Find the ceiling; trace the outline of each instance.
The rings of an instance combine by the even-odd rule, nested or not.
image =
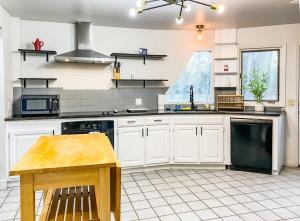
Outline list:
[[[0,0],[0,4],[13,16],[20,17],[23,19],[32,20],[48,21],[72,23],[76,21],[91,21],[96,25],[134,28],[157,29],[193,29],[196,24],[203,24],[209,28],[240,28],[283,24],[300,23],[300,19],[299,6],[295,4],[290,4],[291,0],[203,0],[201,1],[210,4],[215,2],[222,3],[225,7],[225,11],[222,15],[210,10],[210,8],[195,4],[191,2],[192,10],[183,14],[184,22],[182,25],[176,25],[175,20],[179,12],[179,6],[173,5],[145,12],[135,18],[129,17],[129,9],[135,6],[135,0],[37,0]]]

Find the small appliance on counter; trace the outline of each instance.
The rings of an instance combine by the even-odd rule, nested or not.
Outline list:
[[[58,115],[59,113],[60,108],[59,95],[22,95],[20,101],[21,111],[21,115],[24,116],[49,115]]]

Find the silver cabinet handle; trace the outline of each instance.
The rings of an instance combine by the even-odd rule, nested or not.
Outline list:
[[[144,137],[144,127],[142,130],[142,137]]]
[[[146,135],[149,136],[149,131],[147,127],[146,131]]]
[[[155,122],[162,122],[162,120],[160,119],[156,120],[153,121]]]
[[[196,127],[196,135],[198,135],[198,127]]]
[[[131,124],[137,122],[135,121],[127,121],[128,124]]]

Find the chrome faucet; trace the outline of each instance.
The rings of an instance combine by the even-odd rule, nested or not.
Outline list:
[[[193,85],[191,85],[190,88],[190,96],[191,110],[195,110],[194,97]]]

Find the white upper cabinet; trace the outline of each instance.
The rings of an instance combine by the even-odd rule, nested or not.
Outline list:
[[[205,125],[200,127],[201,132],[200,130],[200,162],[203,163],[220,163],[224,162],[224,129],[223,125]]]
[[[144,136],[143,127],[130,127],[126,128],[122,128],[118,129],[118,157],[122,166],[124,167],[139,166],[143,166],[145,162],[144,157]]]
[[[237,87],[238,85],[238,75],[236,74],[224,74],[222,75],[215,75],[215,82],[214,80],[215,87]]]
[[[197,130],[198,130],[197,126],[191,125],[178,125],[174,126],[173,140],[174,148],[174,162],[177,163],[196,163],[198,160],[198,149],[197,134]]]
[[[236,44],[237,42],[237,30],[235,29],[223,29],[221,30],[215,30],[215,44]]]
[[[238,50],[237,45],[215,45],[215,59],[237,59],[238,57]]]
[[[150,126],[145,129],[145,138],[146,160],[146,164],[156,164],[169,163],[170,159],[170,145],[169,126]]]

